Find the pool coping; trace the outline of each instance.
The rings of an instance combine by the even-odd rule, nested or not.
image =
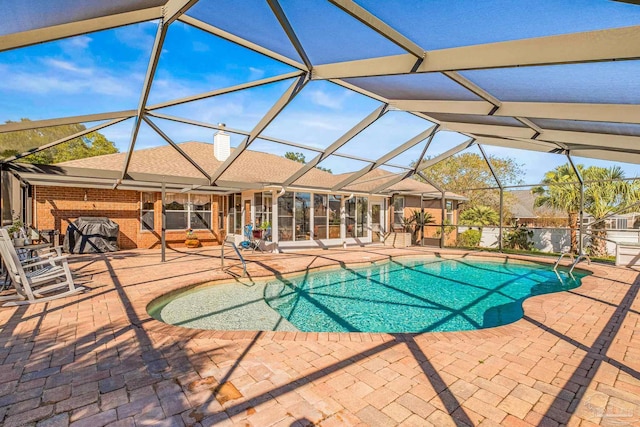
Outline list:
[[[140,295],[133,307],[138,320],[137,325],[149,333],[155,333],[182,339],[202,339],[247,340],[266,339],[288,341],[335,341],[376,342],[416,340],[425,341],[465,341],[473,339],[486,339],[496,337],[513,337],[538,328],[523,318],[530,318],[543,323],[546,319],[546,313],[543,306],[547,302],[562,296],[565,291],[533,296],[526,299],[522,304],[524,316],[515,322],[495,327],[469,331],[458,331],[411,333],[330,332],[313,332],[233,330],[208,330],[192,329],[168,324],[151,317],[146,308],[158,300],[186,291],[218,284],[237,282],[247,279],[238,279],[229,274],[228,278],[197,283],[179,283],[169,289],[161,289]],[[492,252],[470,251],[434,250],[421,255],[413,254],[386,255],[378,259],[353,262],[336,262],[330,265],[309,268],[281,274],[283,278],[296,276],[308,271],[316,272],[343,266],[353,267],[370,265],[381,261],[402,258],[408,259],[435,256],[445,258],[494,258],[539,263],[549,265],[556,263],[553,259],[523,255],[505,254]],[[616,267],[591,263],[587,266],[582,264],[579,269],[592,274],[582,278],[581,285],[573,290],[591,290],[596,287],[598,279],[609,276],[607,270]],[[275,274],[252,276],[248,279],[268,280],[277,278]],[[561,263],[562,267],[571,267],[569,263]]]

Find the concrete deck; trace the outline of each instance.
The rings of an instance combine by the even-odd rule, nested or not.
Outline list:
[[[225,425],[277,426],[414,425],[482,425],[537,426],[640,425],[640,279],[634,270],[595,265],[581,287],[568,292],[533,297],[524,302],[525,317],[512,325],[472,332],[404,334],[194,331],[163,324],[149,317],[145,306],[158,296],[192,284],[233,277],[220,268],[219,249],[168,251],[168,262],[161,265],[159,251],[141,250],[71,258],[73,268],[89,291],[76,296],[36,305],[0,309],[0,423],[6,427],[24,425],[60,426]],[[284,274],[316,267],[368,261],[428,252],[422,249],[370,248],[312,251],[302,253],[248,255],[250,276]],[[239,273],[236,260],[229,271]]]

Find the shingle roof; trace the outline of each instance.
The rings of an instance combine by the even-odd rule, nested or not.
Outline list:
[[[304,165],[274,154],[246,150],[237,159],[220,177],[220,181],[232,181],[259,185],[279,185]],[[164,146],[133,151],[128,171],[162,175],[201,178],[203,175],[171,146]],[[208,173],[212,174],[223,164],[213,156],[213,144],[201,142],[185,142],[179,144],[180,148],[203,168]],[[112,154],[63,162],[57,165],[104,170],[121,170],[127,153]],[[351,174],[333,174],[314,168],[292,184],[321,189],[329,189],[343,180]],[[344,188],[344,191],[370,192],[397,176],[389,172],[381,169],[374,169]],[[434,186],[409,178],[388,188],[385,192],[438,193]]]
[[[515,218],[538,218],[542,217],[553,218],[557,217],[562,218],[566,217],[566,213],[559,210],[547,207],[535,207],[535,202],[536,196],[529,190],[515,190],[507,192],[512,196],[512,203],[510,207],[512,214]]]

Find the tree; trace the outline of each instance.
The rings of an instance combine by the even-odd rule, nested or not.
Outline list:
[[[595,221],[592,226],[593,238],[590,249],[592,256],[607,256],[606,243],[606,232],[604,219],[615,213],[624,213],[626,207],[640,200],[640,187],[637,181],[623,181],[624,171],[618,166],[606,168],[592,166],[586,169],[584,175],[584,181],[592,181],[585,186],[585,211],[591,215]]]
[[[432,214],[428,212],[420,211],[414,211],[411,220],[415,225],[413,238],[414,242],[418,242],[418,233],[423,240],[424,238],[424,226],[435,222]]]
[[[478,205],[465,210],[461,213],[459,223],[465,225],[484,226],[495,225],[499,225],[500,220],[498,212],[488,206]]]
[[[306,164],[306,158],[304,154],[299,152],[286,152],[284,156],[285,158],[301,163]],[[332,173],[331,169],[325,168],[318,166],[316,166],[317,169],[330,173]]]
[[[286,152],[284,156],[285,158],[301,163],[305,164],[306,163],[306,159],[304,154],[299,152]]]
[[[541,183],[549,186],[547,187],[540,186],[532,188],[532,193],[537,196],[534,202],[535,207],[545,206],[566,212],[568,216],[568,224],[570,229],[571,247],[571,252],[576,253],[578,245],[577,241],[578,215],[580,207],[580,195],[579,186],[568,184],[577,182],[578,179],[572,167],[568,164],[564,164],[559,166],[553,170],[546,173]],[[583,165],[577,165],[578,169],[583,176]]]
[[[594,239],[590,249],[593,256],[606,256],[606,233],[604,219],[613,213],[623,213],[628,206],[640,200],[640,185],[636,182],[623,181],[624,173],[620,167],[616,166],[608,168],[593,166],[586,168],[582,165],[576,165],[577,169],[586,183],[584,191],[584,211],[593,217],[594,221],[592,226]],[[559,166],[546,174],[542,184],[549,184],[548,188],[540,187],[532,188],[533,193],[538,195],[535,202],[536,206],[547,206],[567,212],[571,234],[571,250],[577,253],[577,243],[578,214],[580,207],[580,189],[578,184],[571,185],[566,183],[578,182],[578,178],[569,164]]]
[[[92,132],[83,136],[30,155],[20,159],[21,162],[43,164],[59,163],[71,160],[119,152],[113,142],[109,141],[104,135],[98,132]],[[23,153],[65,137],[86,130],[85,126],[81,124],[72,124],[46,127],[6,133],[0,133],[0,157],[4,158]],[[23,118],[20,122],[29,122],[29,119]],[[5,123],[12,123],[10,120]]]
[[[497,212],[499,211],[499,192],[495,190],[486,190],[468,191],[475,188],[497,187],[497,184],[483,157],[475,153],[465,153],[450,157],[427,168],[422,171],[429,180],[439,184],[442,188],[468,197],[469,201],[464,204],[463,211],[479,205],[489,206]],[[490,161],[503,186],[523,183],[519,177],[523,175],[522,165],[517,163],[513,158],[504,157],[488,156]],[[504,197],[504,203],[507,208],[511,200],[506,191]]]

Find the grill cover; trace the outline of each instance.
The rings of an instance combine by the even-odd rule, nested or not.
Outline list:
[[[63,245],[65,252],[74,253],[94,253],[113,252],[119,250],[117,240],[120,226],[106,217],[80,217],[68,226]]]

